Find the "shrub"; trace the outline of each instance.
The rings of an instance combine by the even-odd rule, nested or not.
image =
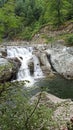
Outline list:
[[[66,39],[66,40],[69,45],[73,45],[73,34],[69,35]]]
[[[23,31],[19,33],[19,39],[27,40],[31,40],[32,36],[32,28],[30,27],[26,27]]]
[[[0,120],[1,126],[0,124],[0,129],[5,130],[36,130],[40,129],[43,130],[47,130],[47,128],[52,126],[54,125],[52,119],[52,114],[53,110],[52,108],[48,108],[46,105],[40,104],[39,105],[40,97],[39,98],[38,96],[38,101],[37,101],[36,101],[32,104],[29,103],[29,92],[26,91],[28,90],[23,90],[21,86],[22,86],[19,82],[19,84],[12,83],[11,86],[8,84],[6,85],[11,87],[9,88],[11,89],[7,89],[7,91],[4,91],[1,96],[0,99]]]

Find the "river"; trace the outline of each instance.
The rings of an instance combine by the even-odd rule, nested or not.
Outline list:
[[[33,85],[32,89],[30,86],[29,91],[31,91],[31,95],[33,95],[40,91],[41,91],[41,89],[42,87],[44,91],[48,91],[48,93],[50,93],[58,97],[66,99],[68,98],[73,99],[73,80],[68,80],[58,75],[57,75],[52,78],[48,78],[44,77],[44,75],[41,68],[40,63],[40,62],[37,56],[33,54],[34,48],[35,47],[17,47],[13,46],[15,47],[8,47],[7,49],[8,57],[10,58],[14,57],[18,57],[18,58],[21,62],[21,66],[18,73],[17,78],[18,81],[25,80],[29,80]],[[33,71],[33,75],[31,75],[30,70],[28,66],[29,62],[33,62],[34,66]],[[27,87],[28,89],[28,85],[27,83]],[[36,82],[34,81],[37,80]]]
[[[49,78],[42,79],[38,81],[34,84],[34,86],[38,86],[32,91],[33,94],[40,91],[41,89],[42,87],[43,89],[43,90],[47,91],[47,92],[52,94],[60,98],[66,99],[70,98],[68,99],[73,99],[73,80],[68,80],[58,75],[57,75],[51,79]]]

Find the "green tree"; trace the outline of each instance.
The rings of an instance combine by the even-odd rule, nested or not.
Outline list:
[[[64,21],[65,20],[66,10],[66,0],[52,0],[50,3],[50,12],[52,15],[52,19],[54,22],[53,23],[59,27]]]
[[[14,10],[15,8],[15,2],[11,0],[8,1],[8,2],[4,4],[4,5],[0,10],[0,25],[1,29],[0,30],[0,34],[1,38],[11,38],[11,39],[16,36],[16,35],[19,31],[20,29],[21,31],[21,22],[20,17],[15,16]]]
[[[28,7],[26,18],[27,24],[27,25],[31,24],[34,20],[33,12],[31,6]]]
[[[73,19],[73,0],[68,0],[69,4],[68,2],[69,6],[68,4],[68,9],[67,20],[72,19]]]
[[[42,7],[39,2],[38,0],[37,2],[34,0],[28,0],[22,1],[24,0],[20,1],[21,0],[17,1],[16,7],[15,10],[16,15],[21,16],[23,19],[25,24],[28,25],[28,24],[31,25],[31,23],[35,22],[37,19],[38,21],[42,13]]]
[[[1,7],[9,0],[0,0],[0,7]]]

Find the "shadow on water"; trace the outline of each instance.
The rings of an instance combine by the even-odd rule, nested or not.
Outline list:
[[[41,87],[43,87],[45,91],[46,89],[47,91],[47,92],[52,94],[58,97],[65,99],[69,98],[73,100],[73,80],[67,80],[59,76],[57,76],[51,79],[47,78],[48,79],[43,79],[37,82],[34,86],[39,86],[37,88],[32,91],[32,93],[34,93],[39,92]]]

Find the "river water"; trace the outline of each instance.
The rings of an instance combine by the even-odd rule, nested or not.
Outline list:
[[[42,90],[43,88],[44,91],[48,91],[47,92],[52,94],[60,98],[67,99],[68,99],[68,98],[73,100],[73,80],[67,80],[62,77],[58,75],[52,78],[53,79],[48,78],[42,79],[38,81],[34,84],[34,86],[38,86],[32,91],[33,94],[38,92]]]

